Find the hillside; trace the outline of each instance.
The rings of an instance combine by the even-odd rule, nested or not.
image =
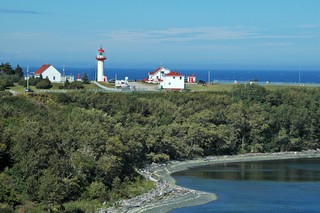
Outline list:
[[[76,92],[51,94],[33,94],[12,96],[6,92],[0,92],[0,207],[9,211],[19,209],[29,213],[32,209],[56,211],[60,212],[85,211],[84,203],[94,203],[94,208],[104,203],[111,203],[121,198],[130,198],[152,188],[153,184],[142,179],[134,170],[153,162],[162,162],[175,159],[191,159],[199,156],[230,155],[241,153],[295,151],[320,148],[319,140],[320,136],[320,89],[289,88],[271,91],[257,85],[237,85],[228,92],[202,92],[130,93],[110,93]]]

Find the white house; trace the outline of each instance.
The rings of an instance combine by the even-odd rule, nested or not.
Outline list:
[[[158,69],[152,72],[149,72],[148,75],[149,76],[147,82],[150,83],[160,83],[162,80],[164,75],[168,74],[169,72],[170,74],[170,70],[167,69],[163,67],[159,67]]]
[[[54,67],[50,64],[44,64],[34,73],[34,77],[39,78],[41,74],[43,78],[48,78],[51,82],[56,83],[64,82],[67,80],[70,82],[74,81],[74,76],[70,75],[61,75],[61,73]]]
[[[160,82],[160,87],[161,89],[170,90],[184,90],[185,88],[185,86],[184,75],[180,74],[177,72],[170,72],[163,76],[162,80]]]
[[[41,66],[34,74],[35,78],[40,77],[41,74],[43,78],[47,78],[52,82],[57,82],[55,83],[61,82],[61,73],[55,68],[50,64],[45,64]]]

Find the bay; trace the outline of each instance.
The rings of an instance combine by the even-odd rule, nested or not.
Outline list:
[[[176,209],[171,211],[172,213],[189,212],[320,212],[320,158],[310,159],[277,160],[271,161],[243,162],[238,163],[222,164],[198,167],[189,170],[176,173],[174,175],[178,185],[198,190],[214,193],[218,196],[218,200],[204,205],[186,208]]]

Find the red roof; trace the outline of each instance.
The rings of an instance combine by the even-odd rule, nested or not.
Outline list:
[[[177,72],[171,72],[165,75],[168,76],[185,76],[181,74],[180,74]]]
[[[34,74],[36,75],[40,75],[41,74],[51,66],[51,64],[45,64],[41,66]]]
[[[158,68],[158,69],[152,72],[149,72],[149,75],[153,75],[158,72],[163,68],[161,67]]]
[[[99,50],[97,51],[99,52],[104,52],[104,51],[101,46]]]

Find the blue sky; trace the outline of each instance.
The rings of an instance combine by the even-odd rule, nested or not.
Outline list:
[[[13,65],[17,64],[38,66],[44,63],[49,63],[59,66],[63,65],[76,67],[83,66],[89,67],[96,64],[95,57],[97,51],[101,45],[105,49],[107,58],[106,66],[114,68],[155,68],[161,64],[172,69],[180,68],[219,69],[297,69],[301,63],[303,69],[320,70],[320,0],[112,0],[65,0],[61,1],[19,0],[1,1],[0,10],[0,62],[9,62]]]

